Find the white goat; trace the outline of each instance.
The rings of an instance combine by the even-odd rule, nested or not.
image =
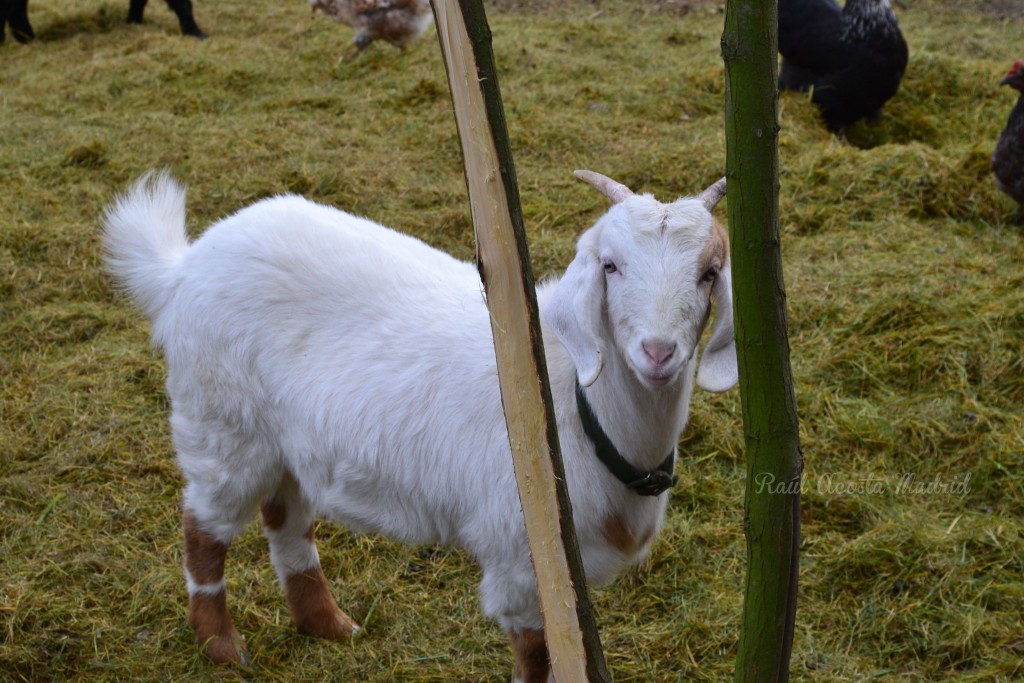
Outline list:
[[[510,634],[516,657],[515,678],[524,681],[546,681],[550,670],[536,588],[500,399],[489,318],[476,268],[410,237],[349,214],[290,195],[264,200],[217,223],[192,245],[185,236],[185,191],[164,173],[144,177],[108,210],[103,236],[111,271],[152,321],[152,337],[166,355],[174,446],[187,483],[182,504],[190,623],[213,661],[247,661],[248,654],[227,610],[223,574],[227,547],[260,508],[275,569],[300,632],[340,640],[359,628],[332,599],[313,539],[314,517],[320,514],[358,531],[378,533],[412,543],[442,543],[464,548],[482,565],[481,608]],[[737,383],[727,239],[710,212],[725,191],[724,178],[697,197],[662,203],[593,172],[576,172],[612,199],[613,207],[579,239],[577,255],[563,276],[538,287],[545,349],[569,493],[588,583],[606,582],[647,553],[664,520],[677,440],[687,421],[698,344],[715,298],[718,322],[701,358],[698,385],[715,392]]]

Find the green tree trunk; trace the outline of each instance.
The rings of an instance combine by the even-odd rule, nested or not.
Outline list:
[[[533,275],[530,266],[517,185],[488,26],[480,0],[433,0],[435,20],[447,71],[462,149],[477,247],[477,260],[490,311],[502,400],[544,620],[545,636],[555,679],[562,683],[610,681],[603,655],[573,525],[546,368]]]
[[[787,681],[796,610],[800,535],[800,486],[802,465],[796,405],[791,376],[779,228],[778,200],[777,45],[777,0],[728,0],[722,46],[726,72],[726,122],[728,199],[735,322],[747,464],[747,481],[744,521],[748,562],[742,625],[735,679],[738,683]]]

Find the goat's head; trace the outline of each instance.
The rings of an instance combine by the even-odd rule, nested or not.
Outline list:
[[[676,384],[693,355],[709,318],[712,300],[716,303],[716,324],[701,358],[697,381],[703,389],[724,392],[738,382],[733,325],[731,284],[727,235],[710,213],[725,192],[724,177],[695,198],[683,198],[665,205],[649,195],[636,195],[624,185],[591,171],[576,171],[577,176],[595,186],[613,202],[613,206],[578,242],[577,253],[546,305],[543,314],[574,361],[580,383],[588,387],[600,374],[609,342],[638,380],[651,389]]]

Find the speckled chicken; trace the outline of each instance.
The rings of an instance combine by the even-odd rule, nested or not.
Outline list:
[[[908,49],[889,0],[847,0],[842,8],[833,0],[778,0],[778,49],[783,58],[779,81],[780,88],[812,92],[811,99],[819,108],[828,128],[839,134],[861,118],[875,118],[880,115],[883,104],[897,92],[908,61]]]
[[[345,24],[355,29],[354,46],[347,56],[351,57],[367,47],[375,40],[381,39],[399,48],[403,48],[424,33],[433,21],[430,0],[309,0],[313,11],[320,11],[330,16],[337,22]]]
[[[1021,216],[1024,220],[1024,62],[1017,60],[1007,74],[1001,81],[1000,85],[1008,85],[1021,93],[1009,116],[1006,126],[999,139],[992,156],[992,165],[997,187],[1021,204]]]

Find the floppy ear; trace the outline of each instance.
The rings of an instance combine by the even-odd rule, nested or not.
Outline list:
[[[581,251],[570,264],[543,308],[543,315],[569,353],[576,368],[578,380],[582,386],[590,386],[600,374],[603,364],[603,344],[600,337],[600,332],[605,291],[603,271],[598,260],[594,255]]]
[[[712,292],[716,305],[715,324],[711,337],[705,347],[701,357],[696,383],[702,388],[712,392],[723,392],[735,386],[738,382],[738,371],[733,319],[731,281],[730,267],[726,265],[718,274]]]

